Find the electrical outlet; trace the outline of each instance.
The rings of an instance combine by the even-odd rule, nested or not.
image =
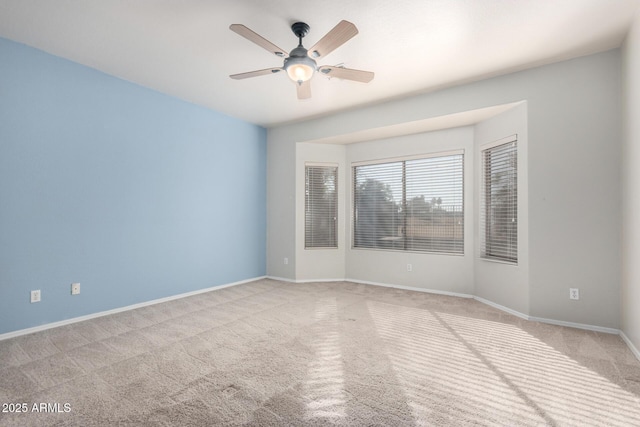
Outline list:
[[[412,264],[407,264],[407,270],[408,272],[412,272]]]
[[[30,294],[30,302],[33,303],[40,302],[41,300],[41,291],[39,290],[32,290]]]
[[[71,295],[76,295],[80,294],[80,283],[72,283],[71,286]]]
[[[579,300],[579,289],[577,288],[570,288],[569,297],[573,300]]]
[[[288,265],[288,260],[289,262],[288,258],[285,257],[284,260],[284,265]]]

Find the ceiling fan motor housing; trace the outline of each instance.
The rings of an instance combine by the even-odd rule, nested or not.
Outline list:
[[[284,67],[291,79],[295,81],[299,84],[310,79],[317,69],[316,61],[307,56],[305,48],[298,47],[291,52],[289,57],[284,60]]]

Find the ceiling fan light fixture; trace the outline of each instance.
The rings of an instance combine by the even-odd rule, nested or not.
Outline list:
[[[300,84],[311,79],[317,68],[315,61],[307,56],[306,49],[299,47],[292,51],[291,56],[285,60],[284,67],[290,79],[296,83]],[[301,52],[296,52],[299,48]]]
[[[309,80],[313,75],[315,70],[307,64],[294,64],[289,66],[286,70],[288,75],[291,80],[297,83],[301,83]]]

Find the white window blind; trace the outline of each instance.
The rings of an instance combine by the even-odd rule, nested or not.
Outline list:
[[[337,191],[338,179],[336,166],[324,166],[306,165],[305,170],[305,248],[337,248]]]
[[[380,163],[353,167],[354,183],[354,226],[353,247],[392,250],[462,254],[464,250],[463,169],[463,154],[453,154]]]
[[[514,136],[510,141],[493,146],[482,151],[483,184],[482,193],[481,215],[480,219],[482,242],[482,257],[517,263],[518,257],[517,245],[518,235],[517,206],[517,141]]]

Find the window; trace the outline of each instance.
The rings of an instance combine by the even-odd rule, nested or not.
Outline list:
[[[513,136],[495,143],[482,151],[482,192],[481,217],[482,257],[516,263],[518,259],[517,243],[518,235],[517,206],[517,137]]]
[[[357,165],[353,167],[354,185],[354,225],[353,248],[362,248],[460,254],[464,253],[463,168],[463,152],[452,154],[407,159],[382,163]]]
[[[317,165],[306,165],[305,170],[305,248],[337,248],[337,198],[338,170],[337,166]]]

